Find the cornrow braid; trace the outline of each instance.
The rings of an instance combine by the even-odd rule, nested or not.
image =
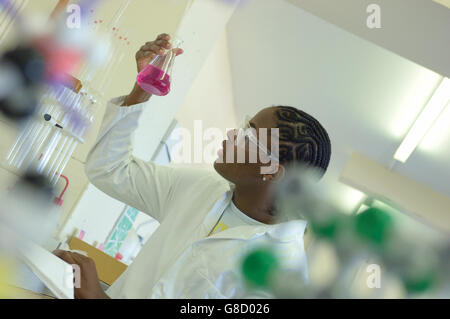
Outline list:
[[[287,106],[276,106],[277,125],[279,129],[279,157],[281,163],[288,163],[295,162],[305,164],[319,169],[324,174],[328,167],[331,155],[331,145],[329,137],[326,131],[323,127],[315,118],[304,112],[293,107]]]

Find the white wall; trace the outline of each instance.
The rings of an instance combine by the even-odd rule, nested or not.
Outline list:
[[[445,76],[450,77],[450,62],[448,55],[450,48],[449,32],[450,28],[450,10],[435,2],[428,0],[376,0],[341,0],[337,1],[323,0],[286,0],[289,2],[333,24],[399,55]],[[381,28],[377,29],[371,29],[367,27],[366,21],[370,13],[365,12],[370,4],[376,4],[380,6]]]
[[[219,128],[223,133],[225,138],[226,129],[237,127],[238,122],[235,114],[230,63],[228,53],[228,44],[226,31],[225,30],[215,44],[215,45],[194,82],[181,107],[178,111],[175,117],[178,122],[180,127],[188,129],[190,132],[194,132],[194,120],[202,120],[203,131],[209,128]],[[212,169],[212,162],[203,161],[203,163],[194,165],[208,169]],[[209,142],[205,140],[203,145],[205,146]],[[191,136],[191,142],[193,143],[194,136]],[[221,141],[216,147],[219,149]],[[192,155],[190,160],[194,160]]]
[[[83,240],[91,244],[95,242],[104,243],[113,227],[116,221],[120,216],[123,211],[125,204],[110,197],[96,188],[91,184],[89,184],[86,190],[72,213],[66,223],[60,235],[61,240],[64,241],[77,234],[82,229],[85,233]]]

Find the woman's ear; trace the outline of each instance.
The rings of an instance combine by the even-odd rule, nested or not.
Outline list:
[[[278,168],[277,172],[271,175],[272,177],[271,181],[276,182],[280,181],[284,178],[285,174],[285,169],[283,165],[282,164],[278,164]]]

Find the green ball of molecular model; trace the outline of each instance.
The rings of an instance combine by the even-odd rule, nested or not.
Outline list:
[[[267,287],[269,283],[270,277],[279,267],[279,262],[273,250],[266,248],[261,248],[253,251],[243,260],[242,267],[242,272],[244,276],[248,283],[255,286],[263,287]]]
[[[422,293],[427,291],[433,287],[436,281],[436,276],[434,272],[430,271],[414,276],[405,276],[402,278],[404,285],[405,289],[410,293]]]
[[[340,221],[337,217],[326,221],[312,221],[311,224],[311,228],[313,232],[316,236],[325,238],[329,239],[333,239],[336,235],[340,226]]]
[[[384,211],[380,209],[376,208],[369,208],[355,217],[355,231],[358,236],[366,240],[375,246],[381,247],[385,246],[390,238],[393,228],[393,221],[390,215]]]

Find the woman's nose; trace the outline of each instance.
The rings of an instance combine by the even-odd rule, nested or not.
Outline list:
[[[238,133],[238,130],[237,129],[234,129],[227,131],[227,135],[228,139],[232,142],[234,142],[236,137]]]

